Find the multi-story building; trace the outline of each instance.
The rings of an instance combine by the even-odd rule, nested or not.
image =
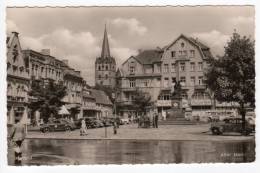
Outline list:
[[[95,84],[97,85],[101,85],[109,87],[114,88],[116,84],[116,62],[114,58],[110,55],[110,51],[107,33],[106,29],[105,27],[103,42],[102,48],[101,55],[100,57],[96,58],[95,65]]]
[[[30,76],[31,80],[34,80],[45,83],[51,80],[55,82],[55,83],[62,82],[63,80],[63,71],[62,66],[63,62],[54,57],[50,55],[50,50],[48,49],[44,49],[40,52],[34,51],[35,50],[26,49],[28,50],[23,50],[24,58],[29,62],[27,65],[30,71]]]
[[[133,93],[137,88],[142,91],[149,94],[151,97],[151,101],[154,102],[156,101],[161,89],[161,60],[163,52],[160,48],[156,50],[145,50],[141,52],[136,56],[132,56],[125,61],[122,65],[122,67],[118,70],[117,74],[118,84],[120,87],[120,91],[117,95],[117,106],[120,110],[119,114],[124,117],[127,117],[135,114],[135,110],[132,106]]]
[[[11,36],[7,38],[7,123],[9,124],[13,124],[17,118],[17,120],[22,118],[23,122],[27,124],[28,116],[28,91],[30,87],[29,69],[25,67],[27,63],[24,58],[19,40],[18,33],[16,32],[12,32]]]
[[[57,83],[62,82],[66,86],[67,90],[67,95],[63,99],[64,104],[65,102],[65,107],[72,112],[72,116],[76,119],[79,115],[82,99],[82,95],[83,79],[81,76],[80,71],[77,71],[70,67],[67,60],[60,60],[50,55],[50,49],[44,49],[40,52],[32,50],[23,50],[24,58],[28,63],[27,66],[29,69],[30,79],[36,81],[40,82],[44,85],[50,81]]]
[[[164,52],[161,60],[162,62],[162,89],[157,102],[158,110],[161,111],[164,109],[169,109],[171,104],[170,97],[169,97],[176,82],[179,81],[182,86],[182,92],[183,106],[192,108],[192,110],[210,109],[212,105],[210,94],[207,90],[204,81],[204,73],[208,66],[208,60],[213,58],[209,47],[200,42],[196,39],[191,38],[184,35],[180,35],[179,37],[170,44],[164,48]]]
[[[159,113],[171,108],[171,93],[173,92],[174,86],[178,80],[182,86],[182,104],[184,108],[190,108],[194,110],[209,109],[211,108],[212,104],[210,95],[204,84],[204,73],[208,65],[208,59],[212,58],[210,48],[195,39],[182,35],[181,35],[170,44],[161,49],[153,50],[146,50],[135,56],[130,57],[122,66],[118,71],[118,83],[121,89],[121,91],[117,98],[119,106],[124,106],[125,110],[123,109],[122,114],[130,114],[135,111],[131,109],[131,92],[138,88],[148,93],[152,96],[152,100],[157,107]]]

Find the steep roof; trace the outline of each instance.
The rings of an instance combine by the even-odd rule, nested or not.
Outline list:
[[[134,57],[142,64],[152,64],[156,62],[160,62],[161,60],[161,59],[163,52],[158,50],[145,50],[141,52],[136,56]]]
[[[106,27],[105,25],[104,35],[103,42],[102,46],[101,57],[104,58],[110,57],[110,52],[108,39]]]
[[[192,44],[198,47],[205,59],[213,58],[212,54],[211,53],[210,48],[201,42],[197,39],[191,38],[193,37],[188,37],[183,34],[182,34],[170,44],[165,47],[165,49],[167,49],[173,45],[174,43],[175,45],[175,42],[181,38],[183,38],[190,42]]]
[[[96,100],[96,103],[101,104],[108,105],[112,105],[112,102],[111,101],[104,91],[100,90],[92,89],[90,90],[92,95]]]

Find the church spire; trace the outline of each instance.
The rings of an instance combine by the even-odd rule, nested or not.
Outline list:
[[[105,58],[110,57],[110,52],[108,38],[107,33],[106,26],[105,24],[105,29],[104,34],[103,43],[102,47],[101,58]]]

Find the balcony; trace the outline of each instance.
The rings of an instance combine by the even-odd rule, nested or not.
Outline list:
[[[137,88],[135,87],[123,87],[122,86],[121,91],[127,92],[136,91]]]
[[[201,89],[206,89],[206,85],[202,84],[204,85],[196,85],[195,84],[194,89],[200,89],[203,90]]]

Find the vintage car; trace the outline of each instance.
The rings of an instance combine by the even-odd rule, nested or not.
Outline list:
[[[56,119],[51,122],[49,122],[40,126],[40,131],[42,131],[44,133],[52,131],[70,131],[76,129],[76,127],[74,123],[68,120],[64,119]]]
[[[227,118],[222,121],[212,122],[210,129],[212,133],[212,134],[216,135],[220,135],[227,132],[235,132],[242,133],[242,119],[240,118]],[[243,132],[247,135],[255,131],[254,126],[255,125],[249,124],[246,120],[246,125],[245,132]]]
[[[85,121],[86,126],[88,129],[95,128],[96,128],[96,126],[95,119],[93,118],[87,117],[83,117],[85,118],[80,118],[80,119],[74,121],[77,129],[80,129],[81,127],[81,121],[84,119]]]

